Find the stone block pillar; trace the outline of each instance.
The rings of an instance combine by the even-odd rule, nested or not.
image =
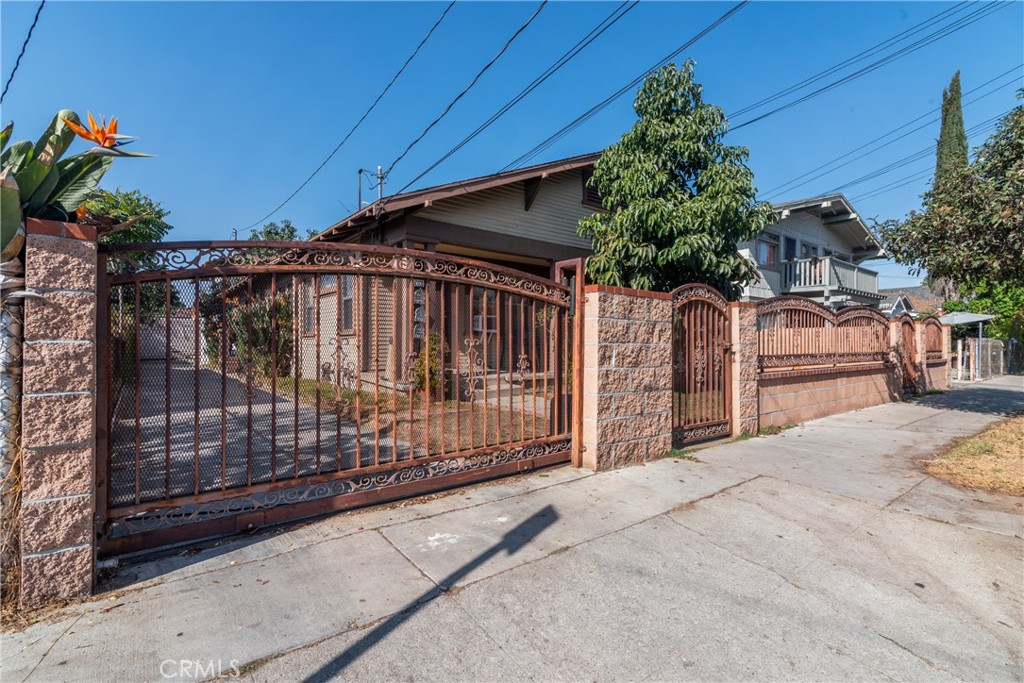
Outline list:
[[[97,242],[95,230],[87,226],[28,219],[27,227],[25,274],[27,290],[40,296],[25,299],[22,425],[23,447],[23,477],[20,537],[22,559],[21,600],[24,607],[36,607],[52,600],[86,596],[92,591],[94,572],[95,453],[96,437]]]
[[[755,435],[759,429],[758,354],[757,323],[756,308],[754,303],[732,302],[730,306],[732,381],[732,435],[748,434]]]
[[[642,463],[665,455],[672,447],[672,302],[669,294],[595,285],[585,287],[584,315],[583,428],[583,466],[595,470],[604,470]]]

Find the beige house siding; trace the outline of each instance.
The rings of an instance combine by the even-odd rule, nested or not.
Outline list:
[[[492,189],[445,199],[417,212],[418,216],[432,220],[585,249],[591,249],[590,240],[576,235],[576,226],[579,219],[593,213],[595,209],[582,203],[583,196],[582,171],[577,169],[555,175],[541,181],[538,193],[529,211],[525,211],[525,196],[522,182]]]

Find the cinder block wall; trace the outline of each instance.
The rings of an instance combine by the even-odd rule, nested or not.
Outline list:
[[[94,571],[93,519],[95,510],[96,378],[97,247],[95,230],[88,226],[27,220],[25,277],[27,289],[41,296],[25,299],[22,429],[23,441],[23,479],[20,536],[22,558],[21,601],[24,607],[35,607],[57,599],[86,596],[92,591]]]
[[[583,402],[583,466],[597,471],[637,464],[663,456],[671,449],[672,407],[672,306],[669,294],[594,285],[585,287]]]
[[[809,420],[898,400],[902,394],[899,377],[892,367],[879,365],[855,371],[835,372],[829,369],[823,372],[811,370],[764,373],[759,382],[759,398],[760,428],[800,423]]]

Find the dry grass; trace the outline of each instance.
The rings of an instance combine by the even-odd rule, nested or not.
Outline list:
[[[938,457],[925,463],[925,470],[931,475],[959,486],[1001,492],[1024,497],[1024,415],[1018,415],[991,427],[975,437],[962,440]]]
[[[11,467],[4,480],[0,482],[0,489],[11,502],[10,508],[6,509],[0,523],[0,556],[4,557],[8,563],[3,572],[3,584],[0,588],[0,625],[4,630],[24,626],[24,618],[19,607],[20,589],[20,555],[19,534],[21,515],[20,503],[22,483],[22,447],[19,439],[14,449]]]

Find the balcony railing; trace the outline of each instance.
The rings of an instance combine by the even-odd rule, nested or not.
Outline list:
[[[801,259],[782,262],[782,292],[787,293],[820,292],[826,290],[842,290],[856,292],[878,293],[878,273],[874,271],[831,257]]]

